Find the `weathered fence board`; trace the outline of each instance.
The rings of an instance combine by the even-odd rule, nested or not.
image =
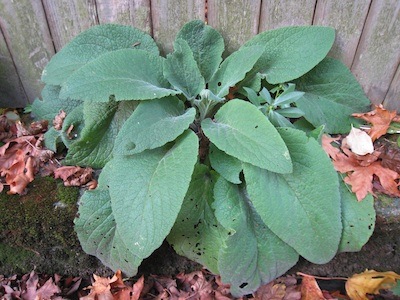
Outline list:
[[[8,0],[0,0],[1,22],[1,28],[8,46],[27,97],[31,101],[40,95],[42,85],[40,81],[42,70],[54,53],[54,47],[50,35],[43,7],[41,1],[29,0],[10,1]]]
[[[125,0],[117,1],[101,0],[97,0],[96,3],[97,4],[98,20],[100,24],[107,23],[116,23],[120,24],[133,26],[138,28],[150,34],[151,32],[151,23],[150,0]]]
[[[242,44],[258,33],[261,0],[228,0],[226,1],[210,0],[208,2],[208,23],[219,31],[224,37],[226,54],[228,54],[239,48]]]
[[[196,19],[205,20],[205,0],[152,0],[151,4],[152,32],[155,39],[160,48],[162,53],[168,53],[172,51],[173,47],[173,42],[178,31],[188,21]]]
[[[399,73],[400,53],[400,0],[345,0],[341,1],[319,0],[264,0],[92,0],[76,0],[64,1],[42,0],[0,0],[0,28],[5,38],[0,38],[0,99],[7,102],[7,106],[17,106],[31,102],[40,95],[42,84],[40,80],[42,70],[52,55],[75,36],[95,24],[116,23],[135,26],[152,35],[160,47],[162,54],[171,52],[176,34],[183,24],[191,20],[198,19],[205,21],[223,34],[226,45],[226,55],[238,48],[253,36],[259,32],[284,26],[314,24],[335,27],[337,35],[335,43],[329,55],[339,59],[350,67],[373,103],[384,103],[387,108],[400,110],[400,77]]]
[[[56,51],[58,51],[76,35],[92,26],[97,24],[96,8],[95,5],[94,0],[88,1],[75,0],[65,1],[43,0],[43,4],[47,18],[51,34]]]
[[[383,104],[387,109],[394,110],[398,110],[400,113],[400,64],[399,64],[395,75],[392,81],[387,94],[383,103]]]
[[[267,30],[273,29],[285,26],[302,25],[311,25],[312,23],[314,11],[316,0],[299,0],[295,1],[289,0],[270,0],[268,1],[263,1],[262,3],[260,25],[259,31],[261,32]]]
[[[330,52],[329,55],[340,60],[349,67],[351,67],[361,35],[370,4],[371,0],[348,0],[342,1],[320,0],[317,3],[314,16],[313,24],[317,25],[330,26],[336,28],[336,36],[335,43]]]
[[[10,105],[10,103],[14,104],[17,107],[21,107],[25,106],[28,101],[19,78],[10,54],[3,36],[0,31],[0,107],[6,107]]]
[[[400,2],[397,0],[388,0],[384,1],[373,1],[368,15],[351,70],[363,87],[369,98],[373,103],[377,104],[383,102],[396,71],[400,60],[400,19],[399,15],[400,11]],[[400,109],[399,103],[396,108]],[[398,81],[395,85],[400,85]]]

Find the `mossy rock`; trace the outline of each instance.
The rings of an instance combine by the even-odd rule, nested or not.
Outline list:
[[[65,187],[63,183],[50,177],[42,177],[34,180],[28,187],[28,193],[22,196],[14,195],[8,195],[4,192],[0,194],[0,274],[7,275],[27,273],[34,269],[38,272],[50,274],[56,273],[63,275],[88,277],[94,273],[101,276],[111,276],[113,272],[101,264],[95,257],[85,254],[82,249],[73,227],[73,221],[77,212],[77,203],[79,196],[79,189],[74,187]],[[201,266],[176,254],[168,244],[165,243],[143,262],[139,270],[139,274],[149,274],[170,275],[201,268]]]
[[[39,272],[53,274],[83,275],[90,274],[94,271],[98,273],[110,272],[94,258],[85,254],[82,250],[73,228],[73,220],[77,210],[76,202],[79,196],[79,189],[75,187],[66,187],[60,182],[50,177],[36,178],[29,186],[27,194],[22,196],[14,195],[8,195],[4,192],[0,194],[0,274],[9,275],[16,273],[27,273],[35,268]]]

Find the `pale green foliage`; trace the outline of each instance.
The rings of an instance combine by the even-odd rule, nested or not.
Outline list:
[[[368,102],[354,78],[344,65],[332,59],[325,58],[334,40],[334,29],[323,27],[288,27],[261,33],[223,60],[224,45],[222,35],[201,21],[192,21],[183,26],[174,43],[174,52],[162,58],[152,37],[136,29],[118,25],[100,25],[80,34],[52,59],[43,74],[44,87],[42,99],[33,103],[32,110],[39,117],[51,120],[61,109],[68,113],[61,130],[53,128],[46,134],[46,142],[53,150],[65,146],[68,150],[64,163],[102,168],[97,189],[85,192],[82,196],[75,228],[84,250],[97,257],[107,266],[134,275],[143,259],[147,257],[167,239],[177,252],[202,264],[213,272],[220,273],[224,282],[231,284],[231,291],[236,296],[247,294],[287,271],[301,256],[315,263],[326,263],[339,251],[356,251],[367,241],[372,232],[375,217],[371,197],[360,205],[339,178],[318,142],[323,132],[336,133],[351,129],[350,113],[367,110]]]

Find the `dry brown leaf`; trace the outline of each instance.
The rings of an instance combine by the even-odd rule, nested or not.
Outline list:
[[[55,117],[53,121],[53,125],[56,130],[61,130],[62,128],[63,122],[66,117],[66,115],[65,111],[61,110]]]
[[[86,296],[79,299],[84,300],[114,300],[114,298],[111,292],[111,283],[112,283],[118,280],[117,276],[115,275],[111,278],[106,278],[93,274],[94,281],[90,287],[89,285],[90,293]]]
[[[303,278],[302,277],[301,290],[301,299],[304,300],[323,300],[327,299],[325,298],[314,277],[310,275],[302,274]]]
[[[374,153],[361,156],[352,152],[342,144],[341,148],[342,152],[338,152],[338,148],[331,145],[331,138],[323,136],[323,148],[332,158],[334,167],[338,172],[347,174],[347,177],[343,180],[352,187],[352,191],[356,194],[358,201],[362,201],[368,193],[374,194],[373,185],[374,177],[378,178],[386,194],[393,196],[400,196],[400,191],[398,187],[399,183],[400,175],[396,172],[387,168],[383,167],[380,160],[378,160],[380,152],[376,151]]]
[[[372,124],[371,128],[368,133],[373,141],[377,140],[381,136],[386,134],[391,122],[396,118],[396,111],[390,111],[383,108],[382,104],[375,106],[375,110],[365,113],[356,113],[351,116],[363,119]]]
[[[283,300],[286,294],[286,285],[282,284],[278,284],[273,281],[269,283],[260,287],[254,294],[254,299],[257,300]]]
[[[373,270],[366,270],[365,272],[358,274],[353,275],[352,277],[348,279],[345,286],[348,296],[353,300],[368,300],[367,294],[379,294],[379,290],[384,289],[390,289],[396,285],[396,280],[400,280],[400,275],[394,272],[377,272]]]
[[[65,166],[58,168],[57,168],[54,172],[55,179],[60,178],[64,181],[64,185],[67,186],[81,186],[86,184],[92,180],[93,169],[91,168],[82,168],[78,166]]]

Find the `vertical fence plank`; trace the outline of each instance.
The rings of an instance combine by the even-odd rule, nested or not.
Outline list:
[[[311,25],[313,18],[315,4],[316,0],[300,0],[296,1],[290,0],[270,0],[268,1],[263,1],[261,11],[260,32],[267,30],[273,29],[286,26],[301,25]]]
[[[225,52],[228,54],[239,48],[242,44],[258,33],[259,21],[260,18],[261,0],[227,0],[223,1],[213,0],[208,0],[208,23],[219,31],[223,35],[225,42]]]
[[[150,34],[151,32],[150,0],[121,0],[117,1],[101,0],[96,0],[98,16],[100,24],[105,23],[114,23],[133,26],[138,28]]]
[[[86,1],[74,0],[68,1],[64,1],[42,0],[46,14],[50,30],[56,51],[58,51],[74,37],[83,31],[96,24],[96,9],[94,0]]]
[[[151,13],[153,29],[153,36],[160,48],[163,54],[171,52],[173,47],[173,42],[178,31],[188,21],[196,19],[205,20],[205,0],[151,0]]]
[[[351,70],[363,87],[368,97],[373,103],[378,104],[383,102],[396,71],[400,58],[400,19],[399,15],[400,11],[400,2],[397,0],[389,0],[383,1],[377,0],[373,0],[368,15],[356,54]]]
[[[348,0],[342,1],[318,0],[316,7],[313,23],[316,25],[331,26],[336,29],[336,37],[335,42],[329,54],[330,56],[340,60],[350,68],[353,61],[368,11],[371,0]]]
[[[0,107],[23,107],[28,103],[27,98],[14,65],[10,54],[8,49],[4,37],[0,31]]]
[[[399,64],[395,75],[392,81],[387,94],[383,103],[383,104],[387,109],[392,110],[397,110],[398,113],[400,113],[400,64]]]
[[[41,1],[31,0],[22,0],[16,1],[0,0],[0,12],[1,10],[0,20],[1,28],[15,65],[29,102],[32,102],[35,98],[39,96],[43,85],[40,80],[42,70],[54,53],[54,47],[52,43],[43,7]]]

